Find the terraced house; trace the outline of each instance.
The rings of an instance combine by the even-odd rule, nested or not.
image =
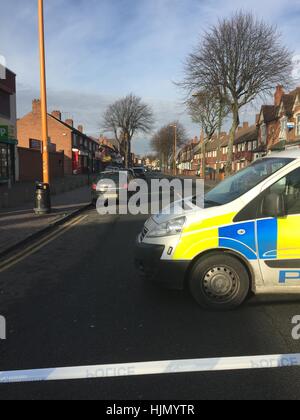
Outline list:
[[[265,146],[266,151],[282,150],[288,147],[296,147],[300,146],[300,87],[297,88],[289,93],[286,93],[281,85],[276,88],[274,103],[273,105],[267,105],[262,107],[258,121],[259,131],[259,142]]]
[[[292,147],[300,147],[300,86],[289,93],[285,93],[283,86],[277,86],[275,91],[273,104],[263,105],[252,126],[248,122],[244,122],[242,126],[238,128],[234,144],[233,170],[237,171],[247,166],[252,162],[264,156],[271,151],[277,151]],[[219,168],[223,170],[228,162],[228,154],[229,134],[222,133],[220,139],[215,135],[210,142],[206,142],[206,165],[210,174]],[[181,173],[193,175],[200,175],[203,157],[202,156],[202,144],[205,140],[202,134],[200,141],[195,144],[195,140],[182,148],[179,154],[179,168]]]
[[[48,128],[49,136],[48,145],[50,152],[50,170],[53,177],[58,177],[66,175],[72,175],[83,174],[99,170],[100,164],[100,159],[98,155],[99,149],[99,140],[93,138],[84,134],[83,126],[74,127],[74,122],[71,118],[63,121],[61,111],[57,110],[48,115]],[[41,123],[41,105],[40,100],[33,100],[32,105],[32,111],[17,121],[19,147],[19,151],[22,155],[26,152],[31,151],[32,156],[34,153],[41,159],[42,142]],[[37,172],[33,174],[33,179],[37,177],[41,171],[41,165],[38,165]],[[27,164],[24,171],[27,175],[30,170]]]
[[[246,121],[237,131],[234,147],[234,155],[233,170],[237,171],[247,166],[261,155],[261,147],[258,136],[259,129],[256,124],[250,126]],[[228,154],[229,134],[222,132],[220,138],[216,135],[209,141],[205,144],[207,176],[214,177],[218,168],[223,172],[228,161]],[[203,158],[202,151],[202,145],[205,139],[202,134],[200,141],[195,142],[195,140],[183,147],[179,154],[179,169],[181,173],[188,175],[201,175]]]

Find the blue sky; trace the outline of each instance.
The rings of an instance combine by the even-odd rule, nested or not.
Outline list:
[[[49,94],[48,102],[50,111],[55,108],[62,109],[64,118],[73,117],[76,124],[83,123],[87,132],[96,135],[101,131],[101,115],[108,104],[119,97],[131,92],[141,96],[153,107],[158,126],[175,119],[180,119],[186,126],[191,137],[199,133],[199,128],[191,123],[180,103],[181,94],[172,82],[182,78],[182,63],[199,39],[201,32],[220,17],[227,16],[237,9],[251,10],[271,23],[277,24],[283,36],[283,40],[296,54],[300,54],[299,40],[300,36],[300,0],[291,0],[287,2],[276,0],[96,0],[44,0],[45,11],[47,61],[47,78]],[[30,110],[32,97],[39,97],[39,79],[37,33],[37,0],[1,0],[0,54],[5,57],[8,67],[18,74],[18,113],[20,117]],[[135,151],[141,153],[149,150],[148,138],[138,137],[134,143]],[[253,120],[256,110],[252,107],[245,110],[243,118]]]

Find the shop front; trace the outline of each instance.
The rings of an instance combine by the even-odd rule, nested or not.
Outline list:
[[[77,149],[73,149],[72,152],[72,163],[73,173],[74,175],[83,174],[87,174],[89,171],[89,165],[90,161],[89,156],[90,156],[88,151],[84,151]]]
[[[17,145],[16,122],[16,75],[8,69],[5,69],[4,78],[0,78],[0,185],[7,185],[9,186],[16,181],[18,181],[18,156]]]
[[[16,181],[16,148],[18,141],[8,137],[8,128],[4,126],[0,126],[0,184],[4,184],[13,183]]]

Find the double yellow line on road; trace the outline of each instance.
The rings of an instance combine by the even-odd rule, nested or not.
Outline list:
[[[0,273],[4,272],[38,251],[43,248],[50,243],[61,236],[88,217],[87,215],[83,216],[79,216],[71,220],[65,224],[61,226],[54,232],[45,237],[31,245],[27,247],[13,256],[7,259],[0,263]]]

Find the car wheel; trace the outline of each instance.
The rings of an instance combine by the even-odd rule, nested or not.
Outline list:
[[[207,257],[201,258],[192,268],[189,280],[190,290],[197,303],[206,308],[210,308],[216,310],[230,310],[238,307],[245,301],[248,295],[250,286],[250,280],[248,272],[242,263],[233,256],[224,254],[214,254]]]

